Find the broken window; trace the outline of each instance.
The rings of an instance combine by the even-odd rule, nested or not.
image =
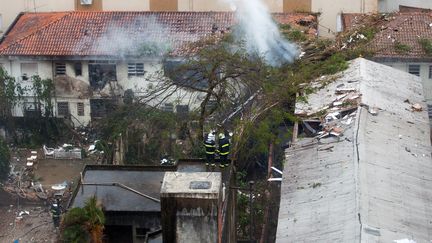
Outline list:
[[[67,117],[69,114],[69,106],[68,102],[57,102],[57,113],[59,117]]]
[[[116,63],[112,61],[90,61],[89,64],[89,74],[90,84],[93,89],[95,89],[99,90],[103,89],[108,82],[117,81],[116,68]]]
[[[66,75],[66,64],[64,63],[55,63],[55,75],[57,76],[62,75]]]
[[[112,99],[91,99],[90,102],[90,113],[92,118],[99,118],[106,117],[108,113],[109,113],[116,109],[117,105],[116,101]]]
[[[408,68],[408,72],[411,74],[418,76],[420,76],[420,65],[414,64],[416,65],[409,65]]]
[[[84,103],[80,103],[82,102],[78,103],[77,104],[77,115],[80,116],[84,116]]]
[[[187,71],[182,65],[184,63],[181,61],[164,61],[164,71],[165,75],[171,79],[175,84],[185,87],[197,88],[202,89],[206,89],[208,86],[208,80],[203,77],[201,73],[206,72],[205,68],[201,67],[188,67]]]
[[[144,68],[144,64],[142,63],[128,63],[128,77],[133,76],[143,76],[145,73]]]
[[[31,77],[38,74],[38,67],[37,63],[21,63],[21,77],[23,81],[29,80]]]
[[[82,63],[80,62],[75,62],[74,65],[75,76],[82,76]]]

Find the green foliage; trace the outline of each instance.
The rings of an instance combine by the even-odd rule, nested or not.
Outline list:
[[[8,75],[6,71],[0,66],[0,120],[5,120],[11,117],[11,110],[21,99],[24,91],[20,84],[12,77]]]
[[[405,44],[403,44],[399,42],[395,42],[394,45],[394,47],[396,51],[397,52],[401,54],[405,54],[409,52],[412,48],[409,46]]]
[[[307,38],[306,34],[302,31],[294,29],[285,34],[285,35],[289,40],[297,42],[306,41],[307,39]]]
[[[5,180],[7,177],[9,173],[10,169],[9,164],[10,166],[10,153],[6,143],[1,137],[0,140],[0,181]]]
[[[432,55],[432,41],[429,39],[423,38],[418,40],[419,44],[420,44],[427,55]]]
[[[104,214],[100,205],[98,205],[96,197],[91,197],[85,202],[85,206],[82,208],[73,208],[66,213],[63,218],[62,225],[62,238],[64,242],[71,242],[75,243],[88,242],[101,242],[105,220]]]
[[[35,97],[35,102],[38,112],[43,116],[47,117],[51,117],[53,114],[53,108],[52,99],[54,95],[54,89],[55,89],[53,81],[50,79],[43,79],[39,77],[41,76],[35,75],[33,76],[32,77],[33,90]],[[45,110],[44,114],[40,113],[42,112],[41,105],[44,105],[44,110]]]
[[[327,75],[334,74],[338,72],[342,71],[348,68],[348,64],[343,55],[339,53],[336,53],[329,58],[322,62],[319,66],[319,70],[323,75]]]
[[[105,152],[107,155],[112,154],[112,149],[109,144],[114,142],[121,134],[125,140],[127,145],[125,157],[128,164],[151,164],[158,160],[163,156],[167,154],[175,158],[178,154],[177,146],[172,140],[171,135],[175,134],[179,125],[175,114],[137,104],[132,104],[120,107],[106,118],[100,122],[102,134],[102,140],[95,145],[97,149]]]

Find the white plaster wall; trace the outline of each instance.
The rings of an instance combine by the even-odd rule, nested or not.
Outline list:
[[[423,90],[423,94],[425,98],[427,103],[432,106],[432,79],[429,78],[429,67],[432,66],[432,63],[412,63],[392,62],[383,62],[383,64],[387,65],[402,71],[408,72],[408,67],[411,63],[412,64],[420,65],[420,77],[422,80]]]
[[[129,0],[125,1],[119,0],[103,0],[102,7],[104,11],[149,11],[150,7],[149,0]]]
[[[155,73],[159,72],[162,68],[162,63],[155,61],[150,62],[148,61],[131,61],[134,62],[144,62],[144,69],[146,73],[144,77],[128,77],[127,70],[127,62],[119,62],[117,65],[117,76],[119,84],[124,90],[131,89],[134,91],[135,98],[136,97],[142,96],[145,91],[147,90],[149,85],[156,86],[157,84],[157,79]],[[159,97],[153,100],[150,104],[155,106],[160,105],[162,106],[166,103],[173,103],[175,109],[175,105],[189,105],[190,109],[194,109],[199,107],[197,100],[202,97],[198,95],[184,90],[178,90],[171,95],[168,99],[163,99],[164,97]]]
[[[399,5],[401,5],[413,7],[426,8],[432,9],[432,1],[430,0],[379,0],[379,11],[382,12],[391,12],[398,11],[399,9]]]
[[[233,9],[231,5],[229,4],[227,0],[178,0],[178,10],[181,11],[232,11]],[[270,12],[283,12],[283,0],[262,0],[267,6]],[[247,3],[247,0],[243,1]]]
[[[361,13],[378,12],[378,0],[332,0],[330,5],[329,0],[312,0],[312,12],[322,13],[319,17],[319,26],[318,28],[320,36],[329,38],[333,38],[337,31],[337,18],[339,14],[344,13]]]

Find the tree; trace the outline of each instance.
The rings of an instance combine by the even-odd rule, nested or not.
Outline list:
[[[86,242],[97,243],[101,243],[102,241],[104,225],[105,221],[105,217],[100,204],[99,205],[97,199],[95,196],[88,199],[85,204],[84,208],[74,208],[67,212],[64,217],[62,223],[62,237],[65,242],[77,243]]]
[[[13,133],[15,133],[14,124],[12,120],[12,110],[21,99],[24,92],[24,90],[20,85],[20,84],[16,82],[14,78],[8,75],[6,71],[0,66],[0,124],[3,123]]]
[[[190,49],[196,51],[170,67],[165,61],[165,70],[157,76],[152,78],[156,83],[152,88],[148,90],[146,96],[140,100],[148,105],[153,99],[166,100],[177,92],[182,90],[190,93],[195,102],[199,102],[199,107],[197,112],[198,128],[196,140],[202,141],[204,132],[205,120],[211,116],[215,115],[220,117],[232,108],[240,105],[255,93],[262,89],[269,70],[263,60],[259,55],[251,55],[243,48],[242,43],[237,43],[228,36],[222,40],[211,38],[194,44]],[[195,98],[200,95],[202,98]]]
[[[2,180],[6,179],[9,173],[10,169],[9,164],[10,166],[10,153],[8,148],[4,140],[0,138],[0,180]]]

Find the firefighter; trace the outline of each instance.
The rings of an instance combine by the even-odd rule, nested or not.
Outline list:
[[[218,136],[219,138],[218,145],[218,151],[220,159],[220,167],[223,168],[228,167],[229,165],[228,160],[228,156],[230,152],[230,142],[228,138],[226,137],[224,133],[220,133]]]
[[[204,143],[206,155],[206,166],[208,166],[210,165],[214,167],[216,166],[215,163],[215,155],[216,149],[215,136],[214,132],[210,132],[206,137]]]
[[[60,216],[61,214],[60,203],[58,199],[51,205],[51,211],[53,219],[54,226],[57,228],[60,226]]]

